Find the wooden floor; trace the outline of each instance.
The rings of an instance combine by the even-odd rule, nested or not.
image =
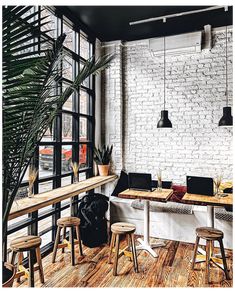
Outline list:
[[[78,265],[72,267],[70,261],[70,252],[68,251],[63,255],[58,251],[56,263],[51,264],[51,254],[43,259],[43,263],[45,280],[45,284],[41,285],[39,281],[38,272],[35,272],[35,287],[209,287],[232,287],[232,280],[226,280],[222,270],[212,266],[210,270],[211,280],[211,284],[205,284],[205,263],[196,264],[196,269],[192,272],[190,260],[193,252],[193,245],[191,244],[166,240],[166,247],[158,248],[155,250],[159,254],[159,258],[154,258],[144,251],[137,251],[139,268],[139,273],[134,272],[132,263],[127,257],[123,256],[119,259],[118,268],[118,276],[114,277],[112,274],[112,264],[107,264],[107,259],[109,250],[108,246],[104,246],[97,248],[90,248],[84,247],[84,257],[79,257],[77,248],[76,247]],[[232,277],[232,250],[226,250],[228,257],[227,259],[231,277]],[[23,287],[28,286],[28,281],[22,277],[21,283],[14,282],[14,287]],[[121,241],[121,249],[126,245],[125,241]]]

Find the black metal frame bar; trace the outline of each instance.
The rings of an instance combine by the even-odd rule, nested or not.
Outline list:
[[[79,96],[76,92],[73,97],[72,111],[61,109],[61,112],[56,119],[53,126],[54,132],[52,141],[41,141],[39,146],[53,146],[53,175],[40,178],[39,175],[36,179],[34,185],[34,192],[39,193],[39,184],[52,181],[53,189],[57,188],[61,186],[61,180],[66,177],[71,177],[71,183],[73,179],[73,172],[69,171],[64,173],[62,171],[61,151],[63,146],[68,145],[72,145],[72,159],[77,162],[79,161],[79,149],[80,145],[85,144],[87,147],[87,166],[79,170],[79,174],[85,173],[87,178],[93,176],[93,153],[95,129],[95,77],[90,78],[89,87],[91,83],[92,89],[83,85],[79,88],[88,94],[89,98],[89,110],[88,114],[80,113],[80,103]],[[40,236],[51,231],[52,233],[52,241],[44,246],[41,250],[43,255],[47,254],[51,251],[56,232],[56,221],[61,215],[61,211],[70,208],[70,203],[58,203],[47,208],[48,210],[42,212],[38,211],[28,214],[28,217],[16,223],[12,224],[8,227],[7,236],[24,228],[28,228],[29,235],[38,235]],[[62,9],[49,7],[49,11],[57,16],[57,35],[63,31],[63,21],[73,29],[76,47],[74,51],[64,46],[64,52],[73,59],[73,79],[80,69],[80,64],[84,64],[86,61],[80,54],[80,41],[81,29],[84,30],[76,20],[71,19],[71,15],[65,16]],[[62,141],[62,114],[68,114],[72,116],[72,141]],[[85,118],[87,121],[87,141],[81,141],[79,136],[80,122],[80,118]],[[52,224],[38,234],[38,224],[40,221],[50,217],[52,217]],[[78,195],[72,199],[72,215],[76,215],[78,211]],[[90,43],[90,55],[95,53],[95,36],[87,37],[87,39]],[[39,147],[34,156],[32,164],[36,169],[39,169]],[[62,77],[60,87],[56,90],[62,92],[62,83],[67,83],[71,85],[72,81],[67,79],[62,76],[62,65],[61,68],[61,75]],[[41,34],[41,39],[47,38],[51,43],[55,42],[52,38],[43,32]],[[29,184],[26,181],[21,183],[21,187],[25,187]],[[38,8],[38,14],[41,10],[41,7]],[[85,30],[85,34],[89,34],[87,30]]]

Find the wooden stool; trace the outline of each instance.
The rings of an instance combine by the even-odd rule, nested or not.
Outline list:
[[[37,236],[22,236],[24,237],[19,237],[11,241],[10,246],[12,253],[11,264],[14,265],[15,260],[17,253],[18,255],[17,272],[15,278],[17,278],[17,281],[20,281],[20,277],[23,276],[27,277],[29,280],[29,287],[34,287],[34,271],[39,270],[39,274],[41,283],[44,283],[44,279],[42,263],[41,258],[40,248],[41,242],[41,238]],[[23,258],[23,252],[29,252],[29,270],[25,268],[22,264]],[[37,266],[35,267],[34,265],[34,261],[33,254],[34,250],[36,254]]]
[[[129,223],[121,222],[117,223],[111,225],[112,238],[111,236],[110,250],[109,254],[108,263],[111,263],[111,258],[114,246],[115,246],[115,257],[113,271],[113,275],[116,276],[117,274],[118,258],[122,255],[124,254],[128,256],[133,260],[134,265],[134,269],[138,274],[138,265],[137,260],[136,249],[134,239],[134,233],[136,229],[135,225]],[[128,246],[123,249],[123,250],[119,251],[120,237],[120,235],[124,235],[127,236],[128,242]],[[131,254],[127,252],[127,247],[131,247],[132,254],[131,252]]]
[[[57,220],[57,227],[58,225],[57,231],[56,238],[53,251],[52,259],[52,263],[56,262],[55,261],[57,250],[58,248],[62,248],[62,253],[64,253],[64,248],[66,247],[71,250],[71,260],[73,267],[75,264],[75,253],[74,246],[75,244],[79,244],[79,251],[81,256],[83,255],[81,242],[79,226],[80,224],[80,219],[76,217],[64,217]],[[66,228],[70,228],[70,241],[69,243],[66,239]],[[63,229],[63,241],[60,245],[59,243],[60,239],[60,234],[62,227]],[[74,239],[74,229],[75,227],[77,238],[77,240]]]
[[[206,257],[205,255],[206,261],[206,282],[210,282],[209,272],[209,268],[210,262],[211,261],[220,268],[222,268],[225,274],[227,280],[230,280],[229,276],[226,260],[224,248],[223,243],[223,232],[217,229],[209,227],[201,227],[196,229],[196,241],[194,250],[194,254],[192,262],[192,269],[194,269],[195,261],[196,261],[199,242],[200,238],[206,240]],[[213,256],[214,241],[218,241],[219,242],[222,259],[222,261],[220,258]],[[223,264],[223,267],[220,266]]]

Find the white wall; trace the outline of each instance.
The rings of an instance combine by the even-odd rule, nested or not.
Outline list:
[[[191,54],[184,54],[177,56],[166,56],[166,108],[169,112],[169,117],[173,125],[173,129],[157,129],[157,123],[160,117],[160,112],[163,108],[163,57],[151,57],[147,41],[126,43],[124,47],[120,42],[114,43],[113,47],[106,47],[106,51],[116,51],[116,58],[110,68],[106,70],[103,82],[103,105],[102,109],[103,125],[103,133],[106,143],[114,145],[113,164],[113,170],[118,174],[123,166],[128,171],[149,172],[154,175],[160,167],[163,171],[164,179],[172,180],[177,183],[185,183],[185,174],[192,175],[212,176],[224,172],[224,179],[232,179],[232,129],[218,127],[218,122],[222,115],[222,109],[225,104],[225,27],[213,31],[213,48],[209,51],[203,50],[199,53]],[[228,52],[229,95],[231,104],[232,96],[232,29],[229,29]]]

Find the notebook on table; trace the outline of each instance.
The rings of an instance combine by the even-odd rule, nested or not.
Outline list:
[[[128,181],[129,189],[148,191],[152,191],[152,179],[151,174],[143,173],[129,173],[128,176]]]
[[[213,196],[214,194],[213,183],[213,179],[208,177],[187,176],[186,176],[187,186],[187,193],[193,194],[197,194],[204,195]]]

